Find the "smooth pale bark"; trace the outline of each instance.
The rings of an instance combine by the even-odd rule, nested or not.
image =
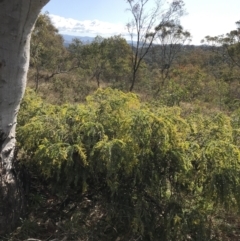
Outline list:
[[[15,133],[17,121],[17,116],[21,100],[25,90],[27,73],[29,65],[29,53],[31,32],[42,7],[50,0],[0,0],[0,234],[10,230],[16,223],[24,208],[24,203],[19,186],[18,185],[13,165],[15,148],[16,141],[15,137]]]

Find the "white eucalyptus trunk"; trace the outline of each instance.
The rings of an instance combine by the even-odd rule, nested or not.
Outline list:
[[[15,133],[17,121],[17,116],[22,98],[25,90],[28,67],[29,67],[29,53],[31,33],[35,22],[41,9],[49,0],[0,0],[0,234],[10,230],[15,224],[24,208],[24,203],[19,190],[13,166],[15,145],[16,144]]]

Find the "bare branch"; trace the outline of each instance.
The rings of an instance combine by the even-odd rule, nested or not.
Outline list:
[[[138,70],[144,58],[149,51],[155,40],[158,32],[163,29],[164,26],[169,27],[177,22],[181,16],[185,13],[183,0],[176,0],[171,3],[167,11],[163,11],[161,7],[163,6],[162,2],[159,0],[156,1],[154,7],[150,10],[148,10],[148,5],[152,2],[149,0],[126,0],[130,7],[126,10],[130,11],[133,17],[132,21],[127,24],[127,28],[131,39],[132,45],[132,49],[134,50],[134,54],[132,56],[132,78],[131,82],[130,91],[132,91],[134,87],[136,81],[137,75]],[[158,25],[156,24],[158,21]],[[134,39],[136,42],[135,44]]]

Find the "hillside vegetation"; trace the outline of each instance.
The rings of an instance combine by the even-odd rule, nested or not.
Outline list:
[[[239,69],[240,43],[234,40],[239,34],[239,28],[224,37],[205,37],[206,45],[198,46],[185,45],[178,42],[173,45],[153,45],[139,67],[134,88],[130,93],[132,73],[132,57],[137,49],[133,48],[120,35],[105,39],[98,35],[92,43],[84,44],[77,38],[66,48],[60,35],[52,24],[48,15],[40,15],[32,38],[31,59],[27,92],[22,103],[18,119],[18,165],[23,173],[20,177],[28,200],[28,214],[16,230],[9,237],[2,237],[2,240],[26,240],[31,237],[42,240],[93,240],[116,241],[141,240],[182,241],[191,240],[232,241],[240,239],[239,221],[240,193],[240,101]]]

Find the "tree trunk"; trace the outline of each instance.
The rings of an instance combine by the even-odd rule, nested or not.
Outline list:
[[[17,121],[17,116],[21,100],[25,90],[27,73],[29,65],[29,53],[31,32],[35,22],[41,9],[49,0],[0,0],[0,234],[10,231],[16,224],[24,211],[24,198],[16,176],[13,163],[15,156],[14,154],[16,141],[15,137],[15,133]]]
[[[130,92],[132,92],[135,84],[136,78],[136,76],[138,68],[136,70],[134,67],[132,75],[131,85],[129,89]]]

